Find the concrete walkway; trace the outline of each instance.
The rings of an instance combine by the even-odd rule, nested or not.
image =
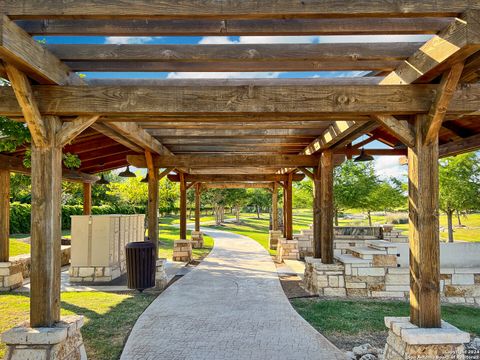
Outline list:
[[[198,266],[162,293],[146,310],[139,318],[130,335],[121,357],[122,360],[191,359],[226,360],[257,359],[261,360],[278,359],[323,359],[327,360],[345,359],[345,355],[301,318],[291,306],[282,289],[273,263],[268,253],[256,242],[250,238],[227,232],[208,229],[204,232],[215,238],[215,247],[207,258]]]

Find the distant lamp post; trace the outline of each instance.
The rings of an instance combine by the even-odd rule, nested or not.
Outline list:
[[[373,156],[370,155],[365,152],[364,148],[362,148],[361,151],[360,155],[354,159],[354,162],[363,162],[372,161],[374,160]]]
[[[149,181],[149,176],[148,171],[146,175],[140,182],[143,183],[148,183]]]
[[[110,184],[110,180],[109,182],[105,177],[104,174],[101,174],[101,178],[95,183],[101,185],[105,185]]]
[[[129,166],[127,166],[125,171],[119,173],[118,175],[121,177],[132,178],[136,177],[136,175],[132,172],[130,171]]]

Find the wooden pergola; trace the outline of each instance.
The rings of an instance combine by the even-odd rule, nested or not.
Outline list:
[[[26,123],[32,135],[32,241],[31,326],[51,326],[60,317],[60,202],[62,171],[61,149],[78,153],[83,163],[75,178],[89,184],[92,174],[130,164],[149,169],[149,235],[155,241],[158,237],[158,179],[167,174],[181,185],[181,237],[186,237],[186,189],[195,185],[198,194],[202,183],[231,185],[243,182],[261,184],[274,188],[274,206],[278,186],[285,188],[285,237],[292,238],[292,182],[307,174],[315,183],[314,220],[315,256],[327,264],[333,262],[333,165],[360,153],[361,147],[374,140],[387,144],[387,148],[367,150],[372,155],[408,155],[410,220],[411,321],[421,327],[440,327],[438,203],[438,158],[480,148],[480,4],[474,0],[396,1],[271,1],[249,0],[195,1],[187,0],[137,1],[95,0],[71,2],[61,1],[0,0],[0,59],[0,77],[8,78],[11,86],[0,87],[0,114]],[[377,34],[429,34],[433,37],[425,43],[400,42],[382,43],[175,45],[95,45],[39,44],[31,35],[167,36],[172,35],[218,36],[247,35],[372,35]],[[205,72],[320,71],[366,70],[367,75],[347,78],[224,80],[160,80],[82,79],[75,73],[81,71]],[[1,160],[0,189],[8,189],[9,171],[20,171],[16,153],[11,160]],[[8,240],[8,221],[0,222],[0,244]],[[5,220],[9,201],[3,195],[0,218]],[[367,140],[354,141],[367,134]]]

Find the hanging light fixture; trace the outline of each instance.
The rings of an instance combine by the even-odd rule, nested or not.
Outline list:
[[[95,183],[101,185],[106,185],[111,183],[105,178],[105,177],[103,173],[101,174],[101,178]]]
[[[118,175],[121,177],[128,177],[133,178],[131,177],[136,177],[136,175],[132,172],[130,171],[129,166],[127,166],[125,171],[119,173]]]
[[[370,155],[365,152],[364,148],[362,148],[361,151],[360,155],[354,159],[354,162],[361,162],[372,161],[374,160],[373,156]]]
[[[148,183],[149,181],[149,173],[147,172],[145,177],[139,182],[143,183]]]

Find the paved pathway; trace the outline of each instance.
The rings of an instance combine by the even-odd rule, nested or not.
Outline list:
[[[249,238],[228,232],[209,230],[205,231],[215,239],[215,247],[207,258],[198,266],[162,293],[139,318],[130,335],[120,360],[195,359],[221,360],[318,359],[332,360],[346,358],[343,354],[296,313],[285,296],[278,279],[275,266],[267,252],[256,242]]]

